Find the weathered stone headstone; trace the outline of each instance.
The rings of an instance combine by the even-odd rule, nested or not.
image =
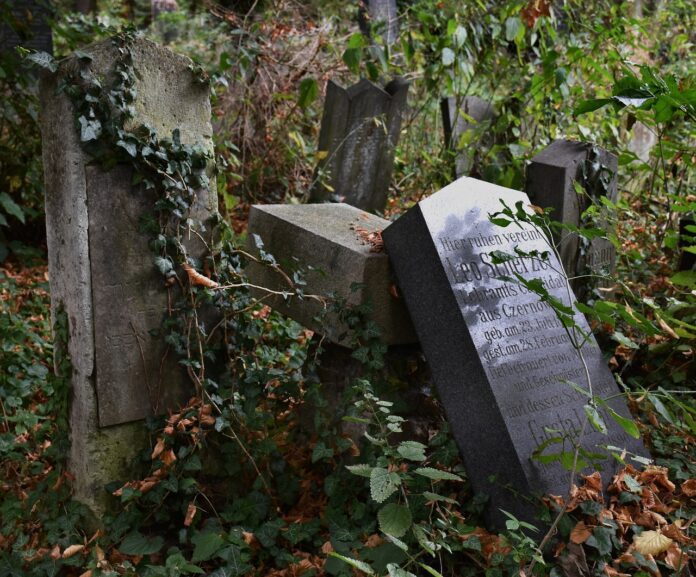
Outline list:
[[[168,295],[148,244],[149,236],[141,231],[142,220],[154,217],[153,198],[131,183],[131,167],[121,166],[106,172],[93,165],[83,150],[75,126],[74,109],[67,95],[56,90],[68,72],[76,70],[77,57],[62,60],[57,73],[41,79],[43,160],[45,172],[46,214],[52,313],[65,310],[69,326],[68,351],[72,361],[69,468],[75,477],[75,496],[98,512],[104,504],[103,484],[132,475],[136,452],[144,446],[145,428],[140,419],[178,406],[190,393],[185,376],[172,351],[167,350],[157,332],[168,311]],[[148,123],[162,138],[178,127],[183,143],[198,143],[212,151],[212,130],[207,86],[197,83],[189,67],[191,61],[141,38],[130,45],[137,77],[134,126]],[[92,57],[91,70],[107,82],[118,51],[110,40],[82,49]],[[215,212],[215,198],[201,193],[194,218],[204,220]],[[187,246],[192,257],[202,256],[201,243]]]
[[[455,156],[455,174],[457,178],[468,175],[473,163],[473,156],[469,150],[482,143],[486,147],[491,145],[490,135],[486,133],[486,128],[491,124],[495,117],[494,109],[491,103],[477,96],[467,96],[462,98],[450,97],[441,99],[441,108],[445,138],[448,147]]]
[[[11,5],[7,15],[10,23],[4,21],[0,22],[0,52],[10,52],[17,46],[52,54],[53,50],[52,41],[52,31],[48,21],[51,16],[50,3],[46,0],[14,0]]]
[[[390,46],[398,40],[399,32],[399,21],[396,0],[360,0],[358,15],[360,28],[363,33],[367,35],[379,34],[387,45]]]
[[[610,232],[606,222],[582,223],[581,218],[584,211],[594,202],[599,202],[598,196],[604,195],[614,203],[617,199],[617,156],[587,143],[557,140],[533,157],[527,169],[526,191],[532,203],[543,208],[552,208],[551,217],[559,222],[575,226],[599,226]],[[581,277],[571,283],[580,298],[585,298],[586,287],[597,286],[607,287],[612,284],[603,279],[594,283],[586,275],[590,273],[599,274],[614,274],[616,255],[615,246],[605,238],[596,238],[588,243],[573,233],[565,231],[555,239],[559,242],[561,259],[565,270],[571,277]],[[576,192],[575,183],[584,183],[585,194]]]
[[[365,79],[347,89],[343,88],[332,81],[328,81],[318,149],[323,155],[318,168],[316,181],[311,193],[311,202],[318,202],[332,200],[347,203],[367,211],[381,211],[385,208],[393,165],[395,147],[398,142],[408,91],[408,82],[397,78],[382,88]]]
[[[403,301],[394,295],[388,257],[381,250],[381,231],[389,225],[388,221],[348,205],[340,203],[307,205],[256,205],[251,208],[248,229],[250,250],[257,253],[256,237],[260,238],[264,251],[272,255],[285,271],[298,269],[304,272],[303,293],[324,297],[334,294],[352,306],[372,302],[372,313],[370,318],[380,329],[382,342],[388,345],[415,342],[416,337]],[[273,307],[310,329],[325,336],[335,343],[344,344],[348,327],[334,314],[324,314],[325,304],[313,298],[286,297],[257,289],[256,295]],[[251,263],[246,271],[251,284],[281,292],[293,292],[292,288],[282,275],[265,265]]]
[[[586,398],[565,381],[570,381],[587,390],[588,385],[584,365],[552,308],[521,286],[502,279],[517,273],[527,279],[540,278],[551,294],[568,303],[567,287],[562,275],[555,271],[560,265],[553,256],[548,262],[519,257],[499,265],[492,264],[491,251],[513,254],[516,246],[524,251],[549,250],[542,233],[530,226],[500,228],[489,221],[489,214],[501,210],[500,198],[513,208],[518,201],[529,204],[526,194],[469,178],[462,178],[415,206],[382,233],[387,250],[474,489],[492,497],[487,515],[494,526],[504,520],[501,509],[530,520],[530,506],[517,494],[544,493],[567,495],[570,474],[556,462],[545,465],[531,459],[535,450],[548,439],[558,436],[576,440],[583,427]],[[624,400],[617,398],[618,388],[592,336],[582,350],[594,394],[604,398],[615,395],[608,403],[619,414],[630,419]],[[602,435],[587,424],[581,445],[596,452],[596,445],[607,444],[645,454],[641,443],[625,434],[612,418],[605,415],[609,436]],[[608,482],[616,461],[605,461],[604,482]],[[589,332],[585,318],[577,313],[576,321]],[[558,445],[552,445],[546,453],[559,451]],[[565,442],[564,449],[571,450],[570,443]]]

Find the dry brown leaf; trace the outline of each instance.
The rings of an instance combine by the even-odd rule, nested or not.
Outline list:
[[[332,552],[334,551],[334,549],[330,541],[327,541],[322,545],[321,550],[323,554],[328,555]]]
[[[644,555],[657,555],[667,550],[673,542],[673,540],[659,532],[650,530],[651,531],[646,531],[634,537],[635,550]]]
[[[670,567],[676,571],[679,571],[685,568],[688,562],[688,557],[676,543],[672,543],[667,550],[665,561]]]
[[[661,328],[671,337],[675,339],[679,339],[679,334],[678,336],[675,332],[662,318],[658,317],[658,323]]]
[[[217,288],[219,284],[211,279],[197,272],[189,263],[182,265],[182,267],[187,273],[190,284],[196,286],[203,286],[207,288]]]
[[[60,559],[61,555],[60,547],[59,545],[55,545],[53,549],[51,550],[50,557],[54,560]]]
[[[631,577],[630,574],[620,572],[616,569],[607,564],[606,563],[603,570],[607,577]]]
[[[384,543],[384,539],[378,534],[371,534],[368,538],[364,543],[365,547],[370,549],[378,547]]]
[[[189,503],[184,521],[184,526],[189,527],[192,523],[195,516],[197,512],[197,508],[193,502]]]
[[[681,489],[682,493],[689,497],[692,497],[696,496],[696,478],[691,478],[686,481],[681,485]]]
[[[164,453],[161,457],[161,459],[165,466],[169,466],[170,465],[174,462],[176,461],[176,457],[172,449],[170,449]]]
[[[80,575],[79,577],[92,577],[92,572],[91,568]]]
[[[156,459],[163,451],[165,447],[165,443],[164,439],[161,437],[158,439],[156,444],[151,455],[151,459]]]
[[[84,544],[75,544],[77,545],[72,545],[68,547],[64,550],[62,554],[62,558],[65,559],[69,558],[80,552],[85,548]]]
[[[592,533],[591,528],[587,527],[583,521],[580,521],[572,530],[570,534],[570,539],[573,543],[577,544],[581,544],[585,542],[590,537]]]

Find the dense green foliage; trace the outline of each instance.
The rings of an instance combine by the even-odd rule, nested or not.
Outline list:
[[[528,573],[559,575],[579,526],[590,528],[581,548],[588,575],[679,573],[693,547],[687,528],[693,513],[695,408],[687,393],[693,387],[696,308],[694,271],[674,274],[677,255],[676,216],[694,211],[696,75],[688,55],[694,44],[691,4],[676,0],[634,20],[626,3],[594,2],[591,10],[574,1],[550,9],[545,1],[444,3],[422,0],[402,6],[400,41],[390,48],[356,31],[354,7],[334,4],[258,3],[248,14],[190,4],[153,22],[142,2],[104,4],[97,15],[58,13],[53,26],[58,57],[127,23],[195,59],[197,75],[209,77],[214,103],[219,203],[232,226],[220,221],[216,242],[203,262],[189,257],[176,232],[187,219],[194,189],[207,186],[211,159],[204,150],[143,128],[125,129],[132,112],[129,32],[120,37],[119,82],[107,88],[87,72],[66,87],[77,106],[76,129],[97,163],[131,163],[142,184],[158,193],[152,224],[153,267],[184,288],[162,332],[195,383],[197,396],[177,414],[148,421],[153,448],[142,455],[143,479],[113,479],[114,507],[96,534],[81,507],[70,499],[65,467],[68,360],[60,361],[56,377],[50,369],[53,348],[61,348],[66,319],[57,312],[56,343],[50,341],[45,283],[37,269],[26,268],[30,233],[14,233],[26,222],[41,222],[42,191],[35,79],[18,59],[0,62],[3,99],[0,152],[0,258],[9,264],[2,271],[0,381],[0,462],[4,494],[0,502],[0,575],[256,575],[282,576],[365,573],[405,577],[412,575],[517,575],[523,567]],[[428,395],[433,408],[424,435],[409,427],[408,393],[415,380],[384,364],[384,347],[362,311],[340,308],[352,328],[354,363],[363,365],[353,387],[337,395],[323,387],[316,365],[321,345],[299,326],[255,302],[245,284],[244,219],[249,202],[302,201],[309,192],[319,151],[316,146],[324,80],[330,77],[350,84],[362,75],[380,82],[397,73],[411,79],[410,110],[399,145],[389,212],[394,215],[450,180],[453,154],[440,138],[439,97],[477,94],[494,102],[496,120],[455,146],[473,159],[472,175],[513,188],[523,188],[525,161],[556,137],[584,139],[620,152],[621,202],[603,207],[618,224],[620,290],[609,298],[596,290],[584,308],[627,387],[638,423],[625,423],[626,430],[641,432],[666,472],[628,472],[616,485],[612,506],[600,504],[589,479],[571,514],[561,517],[553,546],[539,551],[541,535],[513,517],[499,536],[480,529],[485,496],[472,494],[438,402]],[[681,554],[642,555],[626,545],[655,526],[680,542]],[[637,120],[656,134],[658,144],[645,160],[626,146]],[[199,309],[214,304],[224,317],[209,334],[197,317]],[[187,280],[182,264],[210,275],[225,290]],[[289,290],[302,294],[302,270],[288,272]],[[55,63],[44,55],[26,58],[50,70]],[[560,505],[552,502],[542,515],[547,524]],[[265,265],[278,268],[271,255],[262,254]]]

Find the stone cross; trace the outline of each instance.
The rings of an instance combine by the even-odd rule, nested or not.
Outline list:
[[[646,454],[641,442],[627,435],[602,408],[608,436],[587,425],[584,408],[589,399],[568,383],[572,381],[587,392],[590,380],[593,394],[607,399],[608,406],[624,418],[630,418],[626,405],[592,335],[582,348],[582,358],[551,306],[523,286],[504,279],[519,274],[527,280],[540,279],[551,294],[568,304],[568,289],[559,261],[552,256],[548,261],[523,256],[495,264],[491,253],[497,251],[514,255],[516,247],[526,252],[549,250],[544,234],[530,225],[498,227],[489,220],[489,215],[502,209],[501,199],[514,208],[517,202],[528,205],[526,194],[469,178],[462,178],[422,201],[383,231],[383,238],[398,281],[474,489],[491,497],[488,519],[493,526],[504,525],[502,509],[530,521],[534,507],[519,496],[537,493],[568,494],[569,474],[556,459],[544,464],[532,458],[534,452],[548,442],[544,455],[572,450],[572,444],[580,442],[585,449],[598,453],[600,445],[609,444],[639,454]],[[609,458],[603,462],[605,484],[616,469],[616,460]],[[582,314],[576,313],[575,320],[587,334],[590,330]]]
[[[311,203],[330,200],[345,202],[366,211],[383,211],[386,205],[393,164],[395,148],[398,142],[408,89],[408,83],[401,79],[395,79],[382,88],[365,79],[345,90],[333,81],[328,82],[319,142],[319,150],[323,156],[318,168],[316,180],[311,193]]]
[[[486,147],[492,144],[490,136],[486,134],[486,130],[494,120],[495,114],[491,103],[477,96],[466,96],[462,98],[450,97],[441,100],[441,108],[446,145],[455,157],[455,177],[467,176],[472,168],[475,148],[478,143],[482,143]]]
[[[188,381],[173,352],[164,343],[160,328],[168,313],[169,296],[162,276],[157,272],[149,243],[150,237],[141,230],[143,219],[154,217],[153,196],[132,183],[131,167],[122,165],[106,171],[92,164],[80,141],[73,104],[65,93],[57,90],[66,75],[77,69],[77,55],[61,61],[57,73],[43,78],[41,88],[43,159],[45,175],[46,215],[52,314],[64,310],[69,322],[68,352],[72,361],[69,468],[75,478],[75,496],[98,513],[105,506],[104,484],[116,480],[130,479],[138,451],[147,445],[142,418],[179,407],[190,395]],[[170,137],[178,127],[183,143],[197,143],[212,151],[211,112],[207,86],[197,81],[189,68],[191,61],[141,38],[130,44],[137,77],[134,126],[148,123],[160,137]],[[82,49],[93,58],[89,65],[93,73],[108,80],[117,55],[117,46],[109,40]],[[201,191],[194,218],[203,221],[216,212],[215,197]],[[192,257],[202,257],[202,244],[188,246]]]
[[[602,195],[615,203],[617,199],[617,158],[614,154],[586,143],[563,140],[557,140],[533,157],[527,169],[526,190],[532,203],[543,208],[552,208],[551,218],[572,226],[583,226],[581,219],[583,212]],[[589,243],[575,234],[565,231],[555,238],[559,244],[561,258],[564,268],[571,277],[582,277],[573,281],[572,285],[578,297],[584,300],[589,288],[594,286],[609,287],[611,283],[603,279],[595,283],[585,275],[592,274],[613,274],[615,268],[616,252],[613,244],[605,238],[595,238]],[[585,192],[578,194],[575,184],[584,183]],[[606,222],[594,223],[611,232]]]

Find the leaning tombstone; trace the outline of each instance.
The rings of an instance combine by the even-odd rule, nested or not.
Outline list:
[[[386,44],[389,46],[393,45],[398,39],[399,33],[399,21],[396,0],[360,0],[358,14],[359,25],[362,32],[370,37],[376,34],[380,35]]]
[[[85,66],[106,85],[114,77],[113,68],[118,58],[129,51],[135,73],[136,98],[132,107],[135,114],[126,130],[148,124],[161,137],[171,137],[176,128],[184,144],[198,144],[212,152],[211,113],[207,85],[199,83],[190,69],[191,61],[142,38],[124,44],[115,39],[95,44],[60,62],[56,73],[43,77],[41,88],[43,157],[45,175],[46,215],[52,318],[64,315],[68,322],[67,351],[72,364],[71,385],[69,470],[73,474],[75,497],[99,514],[108,502],[103,486],[112,481],[132,478],[139,451],[146,446],[147,438],[142,419],[181,406],[191,394],[185,374],[158,332],[168,313],[168,294],[148,243],[151,237],[140,228],[154,215],[154,195],[131,183],[133,175],[129,165],[119,165],[107,171],[93,164],[82,144],[80,131],[76,130],[75,106],[60,86]],[[203,222],[215,213],[215,198],[201,190],[194,219]],[[203,243],[186,244],[189,255],[197,259],[203,255]]]
[[[335,201],[344,202],[366,211],[383,211],[386,205],[394,158],[395,148],[398,142],[409,86],[408,81],[398,78],[390,82],[383,88],[365,79],[347,89],[343,88],[332,81],[328,82],[318,147],[321,157],[310,198],[311,202]]]
[[[501,200],[514,209],[517,203],[529,206],[526,194],[469,178],[461,178],[417,205],[382,232],[386,248],[474,489],[489,496],[488,521],[493,526],[504,525],[503,510],[528,521],[533,519],[534,506],[519,495],[544,494],[567,495],[571,474],[560,465],[576,442],[592,453],[600,452],[599,445],[611,445],[642,456],[646,453],[640,441],[628,435],[607,412],[614,412],[629,423],[631,417],[583,315],[576,312],[573,320],[590,337],[579,350],[550,305],[519,283],[509,281],[519,275],[527,281],[538,278],[551,295],[568,305],[568,289],[561,265],[552,253],[548,260],[523,256],[514,251],[548,251],[547,240],[543,233],[528,223],[502,228],[492,223],[488,216],[502,209]],[[598,433],[586,420],[588,398],[569,383],[606,400],[606,408],[598,407],[609,434]],[[604,482],[608,483],[619,464],[612,458],[602,462]],[[518,257],[494,261],[494,251]],[[537,450],[546,456],[542,461],[533,458]],[[580,465],[578,472],[587,472],[588,468]]]
[[[468,175],[473,165],[473,155],[471,151],[478,147],[479,143],[488,148],[492,143],[490,136],[486,131],[495,117],[494,109],[491,103],[477,96],[467,96],[463,97],[450,97],[441,99],[441,109],[446,146],[454,156],[454,173],[457,178]]]
[[[614,204],[617,200],[617,157],[612,153],[587,143],[557,140],[532,158],[527,169],[526,191],[532,203],[545,209],[552,208],[551,218],[565,224],[576,227],[591,226],[602,228],[610,235],[612,231],[606,220],[583,222],[583,213],[593,204],[599,204],[603,196]],[[608,289],[612,283],[605,278],[614,272],[616,260],[616,250],[611,241],[601,236],[588,241],[569,231],[562,231],[556,238],[564,269],[573,279],[571,285],[580,299],[584,300],[594,286]],[[593,281],[591,275],[599,275],[599,281]]]

